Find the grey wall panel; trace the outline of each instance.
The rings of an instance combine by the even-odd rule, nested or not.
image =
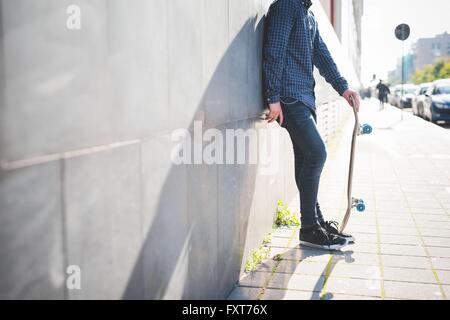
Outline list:
[[[189,222],[192,232],[189,242],[189,274],[187,287],[188,289],[188,296],[195,299],[218,298],[218,232],[217,173],[217,165],[191,165],[188,171],[188,204]]]
[[[132,1],[116,0],[107,0],[107,27],[108,35],[107,42],[108,46],[107,67],[105,71],[104,92],[108,107],[111,111],[109,115],[112,131],[112,136],[114,141],[131,139],[154,133],[168,127],[168,97],[168,40],[167,36],[168,28],[167,1],[154,1],[136,0]]]
[[[203,72],[204,82],[207,86],[204,93],[201,107],[204,113],[205,127],[211,127],[223,124],[230,121],[230,117],[229,98],[230,94],[228,85],[229,81],[230,55],[228,50],[229,40],[228,1],[217,1],[203,0],[204,12],[202,32],[203,39],[202,43],[203,51]]]
[[[260,4],[260,1],[251,0],[249,1],[251,22],[252,30],[249,30],[251,34],[249,38],[248,51],[247,75],[248,79],[248,94],[247,117],[259,117],[263,111],[263,107],[267,107],[263,101],[262,78],[262,51],[265,16],[265,12]]]
[[[227,296],[231,288],[230,285],[237,281],[240,273],[239,244],[239,225],[238,223],[240,215],[239,205],[240,183],[238,165],[234,164],[218,165],[218,247],[217,251],[218,255],[218,292],[220,297]]]
[[[0,299],[64,299],[64,250],[62,218],[60,163],[55,162],[49,164],[33,166],[19,171],[7,172],[0,172]]]
[[[68,265],[78,265],[81,269],[82,279],[81,290],[69,290],[69,298],[80,299],[120,299],[128,284],[129,278],[137,260],[142,240],[141,226],[142,222],[140,206],[140,161],[138,144],[130,146],[85,156],[72,158],[65,161],[65,182],[64,191],[66,219]],[[143,297],[142,277],[133,284],[133,294],[129,293],[130,297]]]
[[[2,15],[5,73],[8,80],[5,87],[5,104],[1,110],[2,145],[1,160],[15,160],[36,155],[41,155],[110,141],[109,108],[104,105],[103,87],[106,47],[106,17],[97,13],[105,11],[105,1],[82,1],[83,7],[84,27],[77,31],[67,31],[65,11],[68,1],[48,1],[32,2],[24,0],[2,2]]]
[[[248,1],[236,0],[228,0],[229,6],[229,46],[228,50],[229,60],[229,98],[231,117],[231,121],[234,121],[247,118],[248,76],[248,63],[249,37],[254,36],[253,31],[253,20],[250,15],[249,10],[249,5]]]
[[[139,269],[141,265],[144,271],[145,299],[180,299],[187,296],[186,292],[186,284],[189,274],[190,237],[192,236],[192,229],[188,220],[187,175],[187,167],[183,165],[172,165],[170,158],[171,145],[170,136],[158,136],[143,142],[142,147],[142,172],[141,180],[142,188],[141,195],[143,218],[143,240],[139,257],[131,278],[140,278]],[[131,281],[124,296],[128,298],[128,292],[133,289]]]
[[[187,128],[191,123],[193,119],[204,120],[204,113],[199,108],[204,89],[203,73],[202,36],[203,6],[203,0],[194,0],[189,2],[188,6],[184,0],[173,0],[168,2],[168,51],[169,63],[168,67],[170,80],[169,85],[169,112],[170,120],[168,124],[170,129]]]

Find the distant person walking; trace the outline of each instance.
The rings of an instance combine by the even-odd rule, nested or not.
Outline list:
[[[387,102],[388,94],[390,94],[390,90],[388,86],[384,84],[382,80],[381,79],[376,87],[376,88],[378,92],[378,98],[380,102],[380,110],[383,110],[384,108],[384,104]]]

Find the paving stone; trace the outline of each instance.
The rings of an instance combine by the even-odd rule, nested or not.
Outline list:
[[[427,283],[437,284],[435,276],[431,270],[423,269],[409,269],[403,268],[383,267],[383,277],[385,280],[398,281],[414,282]]]
[[[316,276],[304,275],[292,274],[274,273],[272,278],[267,287],[269,288],[284,289],[306,290],[309,291],[316,291],[320,292],[322,289],[325,277],[321,276]]]
[[[384,266],[393,267],[416,268],[426,269],[430,268],[430,264],[428,258],[424,257],[407,256],[389,255],[382,255],[381,257],[383,265]]]
[[[354,251],[354,252],[367,253],[378,253],[378,245],[375,243],[368,243],[357,241],[356,240],[355,244],[348,246],[348,249]]]
[[[371,265],[360,265],[344,263],[337,263],[331,265],[328,271],[329,276],[346,278],[367,279],[381,279],[380,267],[377,265],[369,266]]]
[[[389,226],[380,226],[379,229],[380,230],[380,234],[402,235],[418,235],[418,232],[416,228],[407,227]]]
[[[323,300],[382,300],[380,295],[376,297],[374,296],[365,296],[359,295],[361,296],[355,295],[338,294],[332,293],[327,293],[326,295],[325,293]]]
[[[331,276],[328,279],[326,286],[326,293],[334,293],[354,295],[359,295],[376,296],[380,295],[381,291],[381,281],[376,279],[371,279],[361,280],[363,279],[338,278]]]
[[[377,232],[376,226],[374,225],[354,225],[354,224],[350,226],[349,227],[347,231],[353,233],[361,233],[376,234]]]
[[[409,227],[414,228],[415,226],[414,220],[411,218],[400,219],[382,218],[383,219],[379,219],[379,226],[394,226]]]
[[[450,299],[450,286],[448,285],[443,285],[442,288],[444,291],[446,295],[447,300]]]
[[[442,208],[421,208],[411,207],[410,210],[414,215],[419,214],[442,214],[443,212]]]
[[[443,229],[450,230],[450,222],[444,221],[418,221],[419,228],[420,227],[435,228],[439,229]],[[449,233],[450,235],[450,232]]]
[[[345,263],[349,263],[361,265],[368,265],[370,266],[379,265],[379,259],[377,254],[370,253],[354,252],[349,249],[345,254],[343,253],[338,254],[336,253],[333,257],[333,261],[336,262]]]
[[[256,287],[263,287],[267,282],[271,275],[271,272],[250,272],[252,273],[247,273],[243,275],[241,279],[239,281],[239,285],[241,286]]]
[[[268,289],[266,289],[262,298],[262,300],[320,300],[320,294],[321,293],[317,292],[304,291],[294,290]]]
[[[442,295],[438,285],[432,284],[427,284],[406,282],[384,281],[384,286],[386,298],[387,297],[405,299],[411,299],[434,300],[438,300],[442,299]]]
[[[285,250],[283,252],[283,259],[290,260],[300,261],[300,260],[304,261],[325,262],[323,261],[328,262],[332,254],[328,251],[323,250],[319,249],[315,250],[310,249],[306,249],[292,248],[293,249]]]
[[[450,258],[450,248],[438,247],[427,247],[427,250],[430,256],[433,257]]]
[[[445,271],[443,270],[436,270],[436,273],[442,285],[443,284],[450,285],[450,270]]]
[[[260,292],[261,288],[245,287],[236,287],[230,294],[227,299],[230,300],[256,300],[257,297],[259,292]]]
[[[409,245],[417,245],[421,244],[421,241],[419,236],[399,235],[393,235],[381,234],[380,237],[380,243],[384,244],[388,244]]]
[[[360,233],[356,232],[352,232],[350,228],[349,230],[345,230],[348,232],[352,234],[358,243],[362,242],[365,243],[377,243],[377,235],[375,234]]]
[[[297,241],[290,241],[290,238],[278,237],[273,237],[271,242],[270,242],[269,246],[273,247],[292,248],[296,247],[297,245]]]
[[[294,233],[299,231],[295,230],[297,229],[285,228],[279,228],[274,231],[273,234],[274,237],[278,237],[291,238]]]
[[[431,259],[434,267],[435,269],[444,270],[450,270],[450,258],[440,258],[432,257]]]
[[[277,262],[271,259],[269,259],[264,261],[259,265],[258,265],[255,271],[260,272],[266,272],[270,273],[273,272],[273,269],[277,263]]]
[[[292,273],[317,276],[321,275],[325,275],[326,269],[328,262],[314,262],[302,261],[298,262],[293,260],[282,260],[279,264],[275,272],[282,273]]]
[[[450,230],[422,227],[419,226],[422,236],[427,236],[442,237],[446,237],[450,238]]]
[[[418,224],[420,226],[418,227],[423,226],[422,222],[424,221],[437,222],[448,222],[450,221],[450,217],[444,212],[440,214],[416,214],[418,213],[413,214],[414,218]]]
[[[382,244],[380,245],[381,249],[381,253],[384,254],[388,254],[406,256],[426,256],[426,253],[424,249],[421,245],[402,245],[386,244]]]
[[[412,208],[417,208],[421,209],[424,208],[441,209],[441,205],[438,203],[434,201],[414,201],[410,200],[409,202],[408,200],[408,205]]]
[[[423,237],[424,242],[426,246],[447,247],[450,247],[450,238],[434,237]]]

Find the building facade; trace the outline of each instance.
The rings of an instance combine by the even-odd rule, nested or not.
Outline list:
[[[361,62],[362,40],[362,17],[364,13],[364,4],[362,0],[320,0],[321,3],[348,57],[353,63],[359,78],[361,74]]]
[[[414,48],[414,64],[415,70],[420,70],[425,66],[433,63],[437,60],[450,57],[450,34],[447,32],[430,38],[422,38],[417,41]]]

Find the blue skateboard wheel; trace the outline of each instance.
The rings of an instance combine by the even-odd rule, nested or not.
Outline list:
[[[373,129],[370,125],[366,124],[365,124],[361,126],[361,130],[362,134],[371,134],[373,130]]]
[[[361,212],[365,211],[365,204],[363,202],[359,202],[356,207],[357,211]]]

